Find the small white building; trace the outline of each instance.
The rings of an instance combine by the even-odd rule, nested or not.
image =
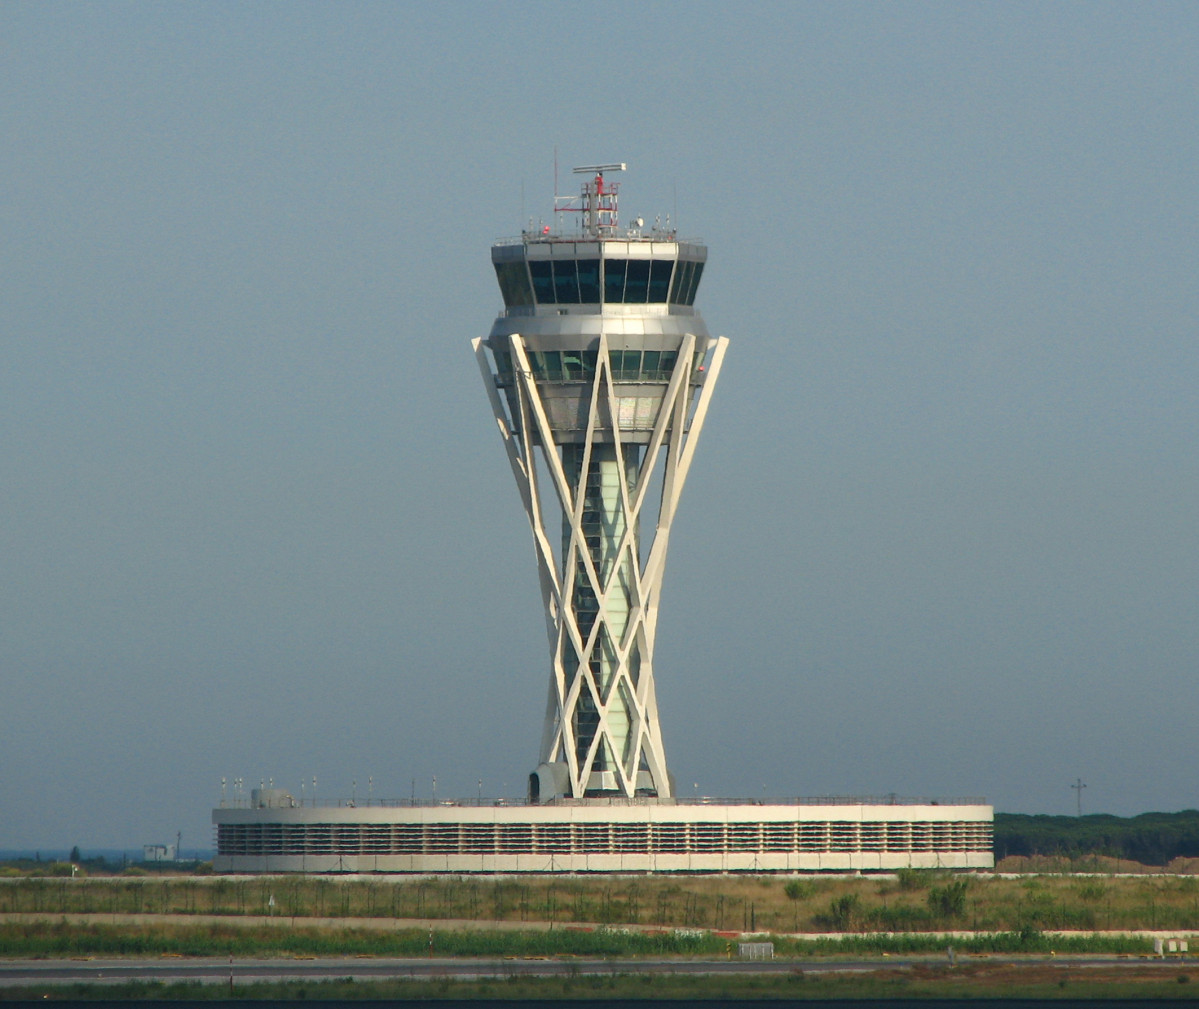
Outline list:
[[[148,844],[143,846],[143,862],[174,862],[178,860],[176,844]]]

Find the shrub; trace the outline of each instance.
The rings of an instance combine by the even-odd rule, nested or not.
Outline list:
[[[966,907],[966,893],[970,882],[965,878],[948,883],[943,887],[935,887],[930,890],[927,899],[929,909],[944,918],[958,918],[964,915]]]
[[[855,892],[838,897],[831,901],[826,912],[815,917],[817,924],[835,931],[843,932],[850,931],[859,916],[859,897]]]
[[[890,932],[910,932],[927,930],[932,924],[932,914],[924,907],[900,904],[875,908],[869,914],[871,925],[881,931]]]
[[[935,870],[908,868],[900,868],[896,874],[900,890],[911,891],[925,889],[936,877]]]
[[[798,901],[810,897],[814,892],[814,885],[809,881],[795,879],[787,882],[784,887],[784,893],[791,901]]]

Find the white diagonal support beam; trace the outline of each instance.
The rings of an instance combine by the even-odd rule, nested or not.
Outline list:
[[[565,764],[573,797],[602,793],[632,796],[642,789],[667,798],[671,791],[659,723],[653,677],[653,654],[659,598],[670,529],[728,341],[682,336],[672,372],[656,388],[657,411],[649,422],[642,415],[629,431],[621,424],[621,379],[612,367],[608,335],[601,333],[595,346],[594,370],[584,379],[551,379],[535,370],[534,355],[520,335],[507,335],[492,349],[511,356],[512,371],[501,379],[488,360],[484,341],[474,341],[476,355],[534,539],[552,656],[551,679],[541,753],[542,762]],[[571,416],[585,418],[583,428],[557,429],[544,392],[552,386],[568,386],[587,400]],[[537,451],[561,507],[561,551],[555,552],[539,496]],[[643,565],[640,542],[643,515],[655,522]],[[648,492],[660,468],[661,499],[651,503]],[[706,373],[699,366],[709,350]]]

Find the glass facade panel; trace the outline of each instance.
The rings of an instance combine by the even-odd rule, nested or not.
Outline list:
[[[610,259],[604,261],[604,301],[611,303],[623,303],[627,263],[627,260]]]
[[[494,264],[506,307],[530,305],[620,303],[637,304],[670,302],[685,305],[693,303],[703,264],[694,261],[606,259],[602,261],[561,259]]]
[[[621,352],[613,352],[613,356],[619,355],[622,360],[615,377],[628,381],[636,381],[640,378],[641,351],[627,351]]]
[[[679,304],[688,304],[686,299],[687,293],[690,289],[694,273],[695,261],[684,261],[679,264],[679,268],[676,272],[676,282],[672,300]]]
[[[580,302],[587,304],[597,303],[601,302],[599,280],[599,260],[580,260],[577,264],[577,271]]]
[[[582,352],[572,351],[562,351],[562,372],[564,380],[573,381],[579,381],[583,379]]]
[[[550,260],[534,260],[529,262],[529,270],[536,301],[540,304],[554,304],[554,288],[552,266]]]
[[[518,262],[495,263],[495,269],[502,296],[506,307],[532,305],[533,297],[525,262]]]
[[[535,378],[541,380],[561,381],[563,367],[562,362],[562,353],[557,351],[544,352],[540,351],[532,351],[528,354],[530,367]]]
[[[628,304],[642,304],[647,302],[650,273],[650,260],[629,260],[627,267],[624,302]]]
[[[649,381],[657,381],[661,379],[660,370],[661,365],[660,363],[661,353],[657,351],[645,351],[643,356],[642,371],[642,378]]]
[[[704,267],[704,262],[696,262],[687,288],[685,301],[683,303],[689,306],[693,304]]]
[[[673,273],[673,278],[670,289],[669,300],[672,303],[678,303],[680,290],[684,282],[689,263],[686,261],[679,261]]]
[[[577,260],[554,260],[553,265],[555,299],[558,304],[579,304],[579,293],[577,271]]]
[[[561,351],[561,379],[568,381],[589,381],[594,378],[597,358],[597,351],[568,351]]]
[[[651,261],[651,272],[650,276],[648,301],[652,303],[663,303],[667,301],[672,271],[675,264],[674,260],[656,259]]]

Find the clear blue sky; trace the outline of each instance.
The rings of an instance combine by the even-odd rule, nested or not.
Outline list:
[[[550,208],[554,162],[625,161],[624,215],[670,215],[712,250],[698,301],[711,330],[733,341],[672,541],[655,664],[667,754],[682,793],[986,795],[1001,811],[1072,812],[1078,775],[1087,809],[1123,813],[1199,806],[1194,779],[1199,663],[1197,154],[1199,10],[1194,4],[515,4],[3,3],[0,10],[0,790],[0,848],[134,845],[184,834],[184,846],[206,844],[222,775],[298,788],[317,776],[320,795],[417,792],[519,794],[536,759],[549,668],[532,547],[469,348],[500,308],[487,247]]]

